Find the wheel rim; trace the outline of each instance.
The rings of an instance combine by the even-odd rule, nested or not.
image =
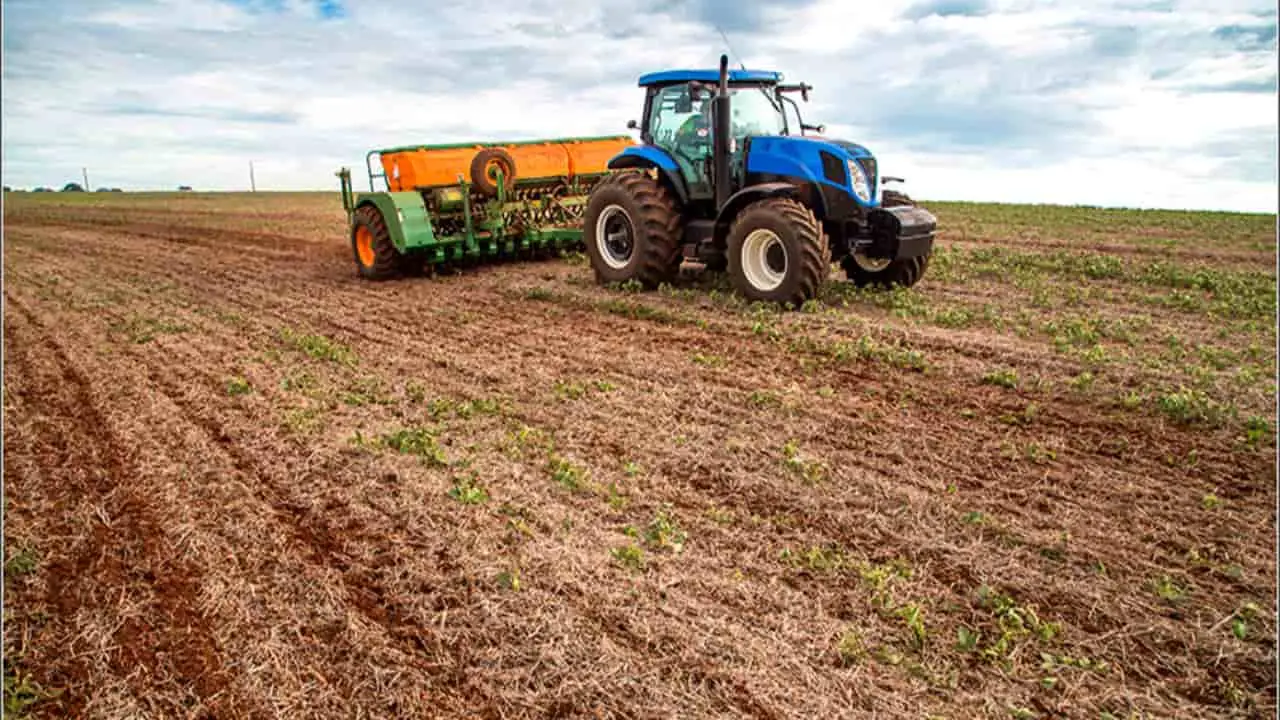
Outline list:
[[[852,254],[854,262],[862,269],[869,272],[878,272],[883,270],[891,264],[892,260],[888,258],[872,258],[860,252]]]
[[[486,176],[496,185],[498,181],[498,171],[502,172],[504,186],[511,178],[511,172],[504,162],[500,160],[491,160],[486,169]]]
[[[371,231],[366,226],[360,225],[356,231],[356,246],[358,258],[362,265],[367,267],[372,266],[374,262],[373,240]]]
[[[596,245],[605,264],[614,269],[621,269],[628,264],[634,251],[634,230],[624,209],[617,205],[610,205],[602,211],[596,222]]]
[[[788,259],[785,246],[778,235],[771,230],[762,228],[751,232],[744,241],[741,253],[742,267],[743,274],[752,287],[765,292],[773,290],[780,286],[785,278],[788,265]]]

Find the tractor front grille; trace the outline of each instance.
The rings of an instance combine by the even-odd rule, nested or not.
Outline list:
[[[833,154],[822,150],[820,154],[825,179],[841,186],[847,185],[849,181],[847,168],[844,161]]]

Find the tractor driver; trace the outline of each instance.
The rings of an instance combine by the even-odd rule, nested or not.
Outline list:
[[[676,134],[676,145],[688,147],[698,150],[704,150],[710,139],[710,134],[712,126],[712,99],[704,99],[697,113],[693,114],[681,125]]]

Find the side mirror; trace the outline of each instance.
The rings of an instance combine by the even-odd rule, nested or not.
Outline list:
[[[801,127],[802,131],[815,131],[820,134],[825,134],[826,129],[824,124],[814,125],[804,124],[802,123]]]
[[[632,119],[627,122],[626,127],[630,130],[634,130],[638,128],[638,124],[636,120]]]

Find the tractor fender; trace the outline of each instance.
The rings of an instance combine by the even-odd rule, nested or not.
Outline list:
[[[388,229],[392,242],[400,253],[434,244],[435,238],[431,220],[421,194],[417,192],[374,192],[358,194],[354,201],[354,208],[371,205],[379,210]]]
[[[728,234],[729,228],[737,214],[748,205],[761,199],[784,196],[794,198],[808,205],[812,203],[811,194],[804,187],[788,182],[766,182],[743,188],[731,196],[717,214],[715,225],[715,244],[720,245]],[[810,207],[820,218],[823,214],[821,207]],[[823,200],[819,192],[815,203],[822,206]]]
[[[635,146],[627,148],[609,160],[607,167],[612,170],[633,168],[656,169],[675,195],[681,206],[688,204],[688,191],[678,166],[668,153],[659,148],[651,146]]]

